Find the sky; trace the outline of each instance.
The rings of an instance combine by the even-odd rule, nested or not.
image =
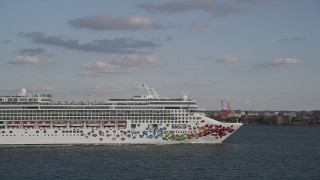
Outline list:
[[[315,0],[157,0],[67,0],[31,0],[27,1],[15,0],[0,0],[0,95],[10,95],[19,93],[22,88],[26,88],[28,93],[52,93],[55,101],[106,101],[110,98],[130,98],[134,95],[144,95],[143,82],[156,88],[161,97],[181,97],[185,95],[196,100],[201,108],[209,110],[221,110],[221,99],[225,102],[229,101],[233,109],[248,110],[284,110],[295,111],[320,109],[320,22],[320,1]]]

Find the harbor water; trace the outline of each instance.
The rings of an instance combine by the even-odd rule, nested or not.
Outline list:
[[[132,179],[267,179],[320,179],[320,127],[298,126],[243,126],[222,144],[188,144],[166,145],[107,145],[45,146],[0,146],[0,180],[11,179],[42,179]]]

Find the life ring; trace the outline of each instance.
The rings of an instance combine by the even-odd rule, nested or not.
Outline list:
[[[117,139],[114,137],[113,136],[112,141],[115,141]]]

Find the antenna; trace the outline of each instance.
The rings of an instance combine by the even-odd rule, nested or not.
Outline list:
[[[159,98],[159,94],[156,92],[156,88],[151,88],[155,96],[155,98]]]
[[[146,90],[148,93],[148,97],[151,98],[159,98],[159,94],[157,92],[155,88],[151,88],[145,83],[141,86],[144,86]],[[152,90],[152,94],[151,92]]]
[[[151,95],[152,97],[152,95],[149,90],[150,89],[146,83],[145,83],[141,86],[144,86],[150,97]]]

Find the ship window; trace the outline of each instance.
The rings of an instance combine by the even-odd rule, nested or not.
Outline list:
[[[172,129],[186,129],[187,127],[187,125],[185,124],[172,124]]]
[[[57,133],[57,130],[55,130],[55,133]]]
[[[62,132],[63,133],[65,133],[64,129]]]
[[[158,128],[158,125],[156,124],[149,124],[148,127],[150,129],[154,128]]]
[[[43,132],[46,133],[46,131]]]
[[[136,128],[136,124],[131,124],[131,129],[135,129]]]
[[[5,133],[5,131],[2,131],[2,133]]]
[[[36,131],[36,133],[39,133],[39,131]]]
[[[9,133],[12,133],[12,131],[9,131]]]

